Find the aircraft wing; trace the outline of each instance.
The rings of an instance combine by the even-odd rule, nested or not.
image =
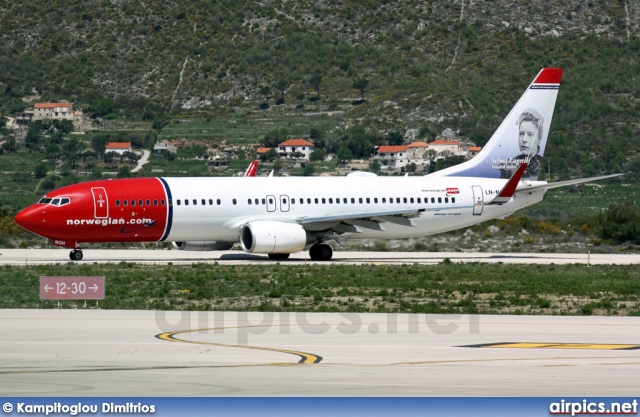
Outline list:
[[[332,215],[296,218],[296,221],[308,230],[331,230],[337,233],[359,233],[364,229],[384,231],[384,223],[390,223],[410,227],[417,227],[412,219],[417,217],[422,213],[429,211],[440,211],[447,210],[440,207],[424,208],[416,207],[414,209],[394,210],[388,210],[376,212],[357,212],[338,215]],[[463,208],[457,205],[456,209]]]
[[[517,187],[515,191],[516,193],[526,191],[541,189],[550,189],[557,188],[585,183],[609,178],[612,178],[624,175],[625,174],[613,174],[609,175],[571,180],[550,183],[527,184],[521,184]]]

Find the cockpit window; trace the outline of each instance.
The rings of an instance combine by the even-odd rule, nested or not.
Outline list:
[[[57,206],[61,206],[66,205],[70,203],[70,199],[69,197],[65,197],[49,198],[44,197],[40,199],[38,203],[43,204],[47,204]]]

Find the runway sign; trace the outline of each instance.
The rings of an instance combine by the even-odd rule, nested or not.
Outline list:
[[[77,277],[60,277],[40,276],[40,300],[100,300],[105,298],[105,277],[91,277],[89,276],[85,277],[81,276]]]

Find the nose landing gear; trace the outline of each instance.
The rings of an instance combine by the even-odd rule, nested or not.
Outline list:
[[[69,256],[72,261],[81,261],[83,258],[83,253],[81,249],[75,249],[70,252]]]

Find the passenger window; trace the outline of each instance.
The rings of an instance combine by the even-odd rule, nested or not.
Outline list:
[[[336,204],[340,204],[340,198],[336,198]]]
[[[197,205],[197,200],[195,199],[193,199],[193,205]]]
[[[138,203],[139,206],[143,206],[143,200],[139,200]]]
[[[329,200],[329,204],[333,204],[333,199],[331,198],[327,199]]]
[[[318,198],[313,199],[315,200],[315,204],[318,204]]]
[[[421,203],[421,198],[419,198],[421,197],[417,198],[417,203]]]
[[[407,203],[407,198],[405,198],[407,197],[403,198],[403,202],[406,203]]]
[[[400,198],[396,198],[396,203],[400,203]]]
[[[131,206],[136,206],[136,204],[135,200],[131,200]]]
[[[120,200],[116,200],[115,206],[116,205],[118,208],[120,205]]]
[[[185,199],[185,205],[189,205],[189,200],[187,199]]]
[[[202,205],[206,205],[206,200],[204,199],[202,199],[201,202]]]
[[[410,198],[410,203],[414,203],[414,198]]]
[[[292,198],[291,200],[291,204],[295,204],[295,198]]]
[[[349,203],[348,202],[347,198],[343,198],[343,203],[345,204]]]
[[[178,206],[182,205],[181,204],[181,200],[179,199],[176,201]]]
[[[378,204],[376,203],[378,203],[378,198],[374,198],[374,203]]]
[[[432,204],[435,203],[435,198],[433,197],[432,196],[431,201]]]
[[[273,199],[269,198],[269,204],[273,204]]]
[[[150,200],[146,200],[146,206],[150,206],[151,204],[150,205]]]
[[[366,203],[369,204],[370,204],[370,198],[366,198]]]
[[[311,204],[311,198],[307,198],[307,204]]]
[[[359,203],[362,204],[363,202],[363,198],[359,198]]]
[[[455,197],[452,197],[451,202],[455,204]]]
[[[259,205],[259,200],[257,197],[255,200],[255,205]]]
[[[217,205],[221,205],[221,200],[219,199],[217,199]]]
[[[209,205],[213,205],[213,199],[212,199],[207,200],[209,201]]]
[[[448,197],[445,197],[445,203],[448,203],[449,201]]]
[[[351,203],[354,204],[355,204],[355,198],[351,198]]]
[[[300,204],[304,204],[304,198],[301,198],[300,200]]]
[[[128,200],[123,200],[123,204],[124,206],[128,206]]]
[[[438,203],[442,203],[442,198],[440,197],[438,197]]]
[[[386,203],[386,198],[382,198],[382,203]]]
[[[160,201],[162,206],[165,206],[165,200],[162,200]],[[171,204],[171,199],[169,202],[170,206]]]
[[[250,199],[248,199],[248,205],[251,205],[252,204],[252,200]]]
[[[266,203],[265,199],[264,198],[261,200],[262,204],[263,205],[267,204]]]
[[[237,204],[237,200],[235,199],[232,200],[233,205],[236,205]]]
[[[322,204],[325,204],[326,203],[326,199],[324,198],[322,198]]]
[[[158,200],[154,200],[154,206],[158,206]]]

